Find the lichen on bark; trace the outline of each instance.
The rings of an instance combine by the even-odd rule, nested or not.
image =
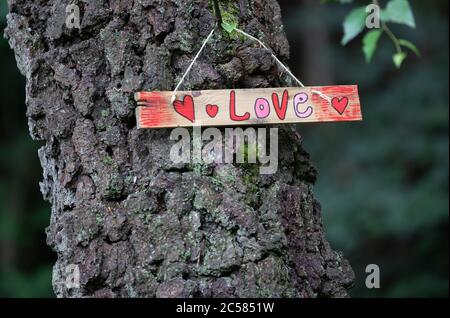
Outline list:
[[[353,271],[341,254],[332,250],[325,238],[320,207],[312,193],[317,173],[302,145],[301,139],[287,126],[280,127],[279,171],[272,176],[260,176],[247,165],[202,165],[199,169],[190,165],[176,165],[166,156],[170,151],[169,130],[136,130],[134,91],[172,90],[216,20],[208,1],[156,0],[80,0],[81,29],[68,29],[65,25],[67,0],[42,1],[8,0],[10,10],[6,35],[16,55],[18,68],[26,78],[27,112],[31,137],[44,143],[39,153],[43,169],[42,194],[52,205],[52,217],[47,231],[48,243],[58,255],[53,274],[53,285],[57,297],[344,297],[353,280]],[[268,53],[250,41],[218,32],[187,79],[185,89],[209,89],[283,86],[287,84]],[[241,0],[234,2],[240,27],[264,41],[284,60],[288,59],[289,47],[282,27],[280,7],[275,0]],[[78,265],[81,273],[81,288],[66,288],[66,265]]]

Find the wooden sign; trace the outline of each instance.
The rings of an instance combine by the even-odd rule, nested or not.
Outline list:
[[[362,120],[360,104],[357,86],[330,86],[326,87],[280,88],[247,89],[215,90],[177,92],[177,98],[172,102],[173,92],[142,92],[134,94],[139,106],[136,111],[138,128],[162,128],[200,126],[228,126],[316,122],[353,121]]]

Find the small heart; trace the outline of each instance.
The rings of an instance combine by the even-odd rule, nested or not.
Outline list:
[[[206,106],[206,111],[208,115],[212,118],[215,118],[217,116],[219,109],[220,108],[216,105],[213,105],[209,104],[207,105]]]
[[[349,103],[349,101],[348,97],[344,97],[340,98],[336,97],[332,99],[331,103],[334,109],[341,115],[343,115]]]
[[[174,108],[177,113],[194,123],[195,119],[194,102],[192,96],[188,95],[186,95],[183,101],[176,100],[173,103]]]

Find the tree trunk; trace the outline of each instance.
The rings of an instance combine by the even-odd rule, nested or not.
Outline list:
[[[68,0],[45,1],[8,0],[10,11],[6,35],[15,52],[19,70],[26,76],[27,112],[31,137],[46,143],[39,152],[44,174],[41,191],[52,204],[52,217],[47,231],[48,243],[59,255],[53,274],[54,291],[58,297],[344,297],[353,280],[353,273],[347,261],[330,247],[324,236],[320,206],[313,196],[313,185],[317,173],[301,144],[301,140],[289,126],[280,127],[279,171],[274,175],[262,177],[246,165],[175,165],[168,157],[171,145],[169,138],[170,130],[136,130],[134,91],[172,90],[215,22],[212,5],[205,0],[182,1],[178,0],[80,0],[81,29],[68,29],[66,23]],[[218,32],[186,80],[185,89],[272,87],[285,85],[269,53],[241,37]],[[273,0],[221,1],[227,19],[237,18],[241,27],[270,45],[278,56],[286,61],[289,49],[283,30],[279,5]],[[66,285],[68,265],[80,266],[80,288]]]

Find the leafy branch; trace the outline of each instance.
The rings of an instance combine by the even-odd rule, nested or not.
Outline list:
[[[396,67],[400,68],[403,63],[408,56],[408,54],[405,49],[409,50],[420,56],[418,48],[411,42],[407,40],[398,38],[394,33],[389,26],[390,23],[401,24],[412,28],[416,27],[414,15],[408,0],[389,0],[384,8],[382,9],[378,0],[373,0],[365,6],[358,7],[350,11],[345,18],[343,24],[344,34],[341,45],[345,45],[354,39],[367,28],[372,28],[364,36],[362,42],[362,47],[367,63],[371,62],[377,49],[380,38],[384,34],[391,40],[395,48],[395,52],[393,55],[393,61]],[[344,4],[353,2],[353,0],[327,0],[324,2],[337,2]]]

